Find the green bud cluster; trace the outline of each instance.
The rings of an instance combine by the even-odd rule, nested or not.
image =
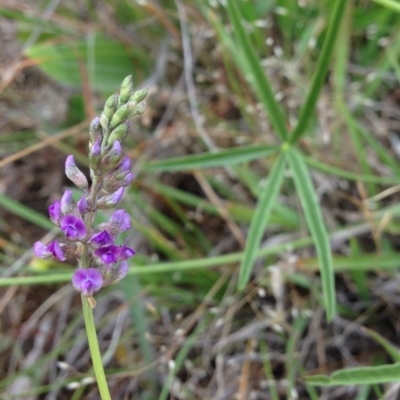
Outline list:
[[[142,89],[135,91],[133,85],[132,76],[129,76],[122,82],[119,95],[115,94],[109,97],[106,102],[102,113],[99,122],[102,128],[103,135],[101,152],[102,156],[112,145],[116,140],[121,142],[127,135],[129,127],[128,119],[143,114],[145,110],[145,105],[143,101],[147,95],[148,89]],[[96,137],[95,132],[90,136]],[[91,143],[94,143],[93,138]],[[92,128],[94,132],[95,128]]]

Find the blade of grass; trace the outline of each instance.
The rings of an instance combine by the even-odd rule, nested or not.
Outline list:
[[[323,85],[328,69],[330,60],[334,49],[334,45],[347,0],[336,0],[333,12],[324,41],[319,59],[318,60],[315,73],[311,85],[310,91],[300,112],[298,123],[290,136],[289,141],[292,144],[296,143],[300,138],[306,132],[307,126],[313,113],[318,97]]]
[[[396,12],[400,12],[400,5],[398,1],[388,0],[372,0],[372,1]]]
[[[308,171],[306,165],[299,154],[295,149],[290,149],[286,151],[286,159],[289,165],[304,212],[308,227],[314,240],[319,262],[323,291],[324,302],[328,321],[332,320],[335,314],[336,303],[335,296],[334,273],[330,243],[329,236],[324,223],[316,194]]]
[[[279,397],[278,392],[276,387],[277,383],[274,378],[274,375],[273,375],[271,363],[269,359],[268,348],[266,344],[265,340],[260,338],[259,341],[260,353],[262,354],[263,358],[263,366],[266,377],[267,378],[269,394],[270,394],[271,400],[279,400]]]
[[[146,258],[136,255],[135,260],[137,267],[131,268],[128,274],[139,275],[161,273],[182,272],[188,270],[216,267],[217,266],[231,264],[242,261],[244,253],[242,252],[218,256],[205,258],[163,263],[157,263],[153,264]],[[399,268],[400,264],[400,253],[395,252],[382,255],[373,256],[370,254],[354,257],[334,257],[334,263],[335,271],[358,271],[394,270]],[[0,278],[0,287],[15,285],[27,285],[57,283],[61,283],[70,281],[73,271],[66,273],[46,274],[5,278]],[[291,240],[286,242],[259,249],[257,252],[257,257],[262,257],[274,255],[288,250],[292,251],[313,244],[313,239],[310,237],[304,237],[295,240]],[[382,217],[389,218],[400,216],[400,205],[395,204],[377,211],[373,215],[378,222]],[[318,271],[318,260],[312,259],[307,259],[303,268],[309,271]],[[341,236],[343,231],[348,232],[348,227],[331,233],[332,237],[337,235]],[[30,270],[25,268],[25,272]],[[352,227],[360,226],[359,224]]]
[[[128,275],[140,275],[182,272],[191,270],[216,267],[221,265],[232,264],[242,261],[244,253],[239,252],[225,255],[191,260],[178,261],[152,264],[145,261],[140,262],[137,260],[137,265],[129,270]],[[397,270],[400,265],[400,253],[389,254],[376,256],[366,255],[354,257],[337,257],[333,258],[335,272],[356,271]],[[4,287],[14,285],[28,285],[58,283],[62,283],[70,281],[73,272],[51,273],[44,273],[36,275],[23,276],[4,278],[0,278],[0,287]],[[297,249],[312,245],[313,241],[311,237],[303,238],[265,248],[259,249],[256,255],[258,257],[263,257],[277,254],[284,251]],[[318,271],[319,267],[319,259],[306,259],[301,269],[308,273],[311,271]],[[287,274],[288,280],[291,274]]]
[[[214,215],[219,215],[217,208],[207,200],[167,185],[161,184],[157,182],[154,182],[153,186],[155,190],[167,197],[177,200],[186,205],[194,207],[198,210]],[[289,212],[285,215],[287,208],[282,205],[275,204],[271,218],[271,224],[276,224],[283,225],[291,229],[296,229],[298,226],[298,218],[293,212]],[[250,222],[254,213],[253,209],[244,205],[231,202],[225,202],[226,209],[235,221],[240,222]]]
[[[204,321],[201,321],[196,328],[192,334],[185,341],[182,347],[176,357],[176,358],[170,366],[170,370],[166,380],[163,387],[162,391],[159,397],[159,400],[166,400],[172,384],[174,378],[179,371],[183,364],[189,352],[195,344],[198,337],[205,327]]]
[[[142,355],[146,364],[150,364],[154,359],[154,353],[152,345],[146,336],[148,331],[149,323],[147,316],[144,310],[144,306],[142,300],[132,302],[131,299],[139,294],[141,289],[138,277],[134,276],[128,276],[120,282],[120,285],[129,305],[130,314],[135,326]],[[147,372],[146,376],[149,381],[149,388],[154,399],[156,395],[156,377],[154,369],[152,369]]]
[[[400,352],[399,348],[396,347],[380,334],[371,329],[369,329],[365,327],[362,327],[363,331],[369,336],[381,345],[387,352],[390,355],[394,362],[400,362]]]
[[[254,214],[250,226],[239,274],[238,285],[238,290],[243,290],[248,282],[255,259],[256,259],[260,243],[271,213],[272,208],[275,202],[281,186],[284,176],[285,158],[284,154],[280,153],[271,170],[265,186],[262,191]]]
[[[145,171],[160,171],[164,172],[169,171],[175,171],[208,168],[223,167],[237,164],[268,156],[278,152],[278,146],[263,144],[244,146],[231,149],[222,150],[217,153],[213,153],[209,152],[180,157],[172,158],[165,160],[146,162],[141,165],[141,169]]]
[[[319,386],[334,386],[376,384],[392,382],[398,382],[400,374],[400,363],[396,363],[389,365],[384,365],[368,367],[350,368],[339,370],[331,374],[331,376],[319,375],[305,377],[307,384]]]
[[[268,79],[261,65],[253,46],[247,34],[244,29],[237,6],[234,0],[228,0],[227,7],[229,18],[238,41],[238,43],[247,60],[246,64],[249,70],[250,71],[241,71],[246,74],[251,73],[250,79],[250,83],[255,91],[260,101],[262,102],[277,135],[284,141],[287,139],[288,135],[282,110],[276,100]]]
[[[310,166],[314,168],[323,172],[353,181],[369,182],[384,185],[396,185],[400,182],[398,177],[368,175],[360,174],[348,171],[334,166],[328,165],[314,158],[305,155],[301,155],[302,159]]]
[[[47,218],[43,215],[22,204],[17,201],[10,198],[4,195],[0,194],[0,206],[8,211],[44,229],[49,230],[54,228],[53,223]]]
[[[309,321],[307,318],[300,313],[296,319],[293,324],[292,331],[290,337],[287,339],[285,352],[286,358],[285,367],[286,373],[285,375],[288,383],[286,388],[287,398],[290,398],[292,392],[295,387],[295,383],[300,365],[300,361],[298,357],[298,343]]]

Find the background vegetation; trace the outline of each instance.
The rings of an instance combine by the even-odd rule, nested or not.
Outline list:
[[[85,168],[89,121],[100,112],[106,97],[116,91],[124,77],[131,74],[137,87],[149,86],[146,114],[134,122],[126,151],[135,161],[136,177],[123,202],[134,220],[130,239],[137,252],[128,277],[121,283],[98,294],[95,313],[110,389],[114,399],[396,399],[400,397],[399,308],[399,258],[400,90],[400,6],[396,1],[294,0],[201,1],[55,0],[40,2],[1,0],[0,9],[1,54],[0,109],[0,205],[1,289],[0,392],[4,399],[97,399],[90,362],[78,297],[69,283],[74,265],[45,262],[32,257],[32,243],[58,236],[47,216],[47,207],[70,184],[62,172],[66,154],[73,154]]]

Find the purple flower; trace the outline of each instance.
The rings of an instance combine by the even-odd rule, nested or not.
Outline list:
[[[91,268],[86,269],[80,268],[75,271],[72,277],[72,283],[74,287],[85,295],[92,295],[94,291],[98,291],[102,287],[103,283],[103,278],[101,274],[97,269]]]
[[[120,200],[122,199],[124,192],[124,188],[121,187],[116,191],[112,194],[101,197],[97,202],[97,206],[99,209],[106,208],[111,208],[117,205]]]
[[[50,205],[49,209],[48,209],[51,221],[55,224],[59,224],[61,216],[61,205],[60,201],[57,201]]]
[[[119,261],[123,261],[128,259],[132,257],[136,254],[134,250],[125,244],[119,248],[119,254],[118,259]]]
[[[99,117],[95,117],[92,121],[89,127],[89,133],[92,144],[93,143],[98,140],[101,141],[103,135],[102,134],[102,128],[100,123],[100,119]]]
[[[45,246],[42,242],[39,241],[34,244],[34,252],[37,257],[45,259],[52,258],[57,259],[61,261],[65,261],[66,259],[64,252],[61,247],[57,241],[52,241],[49,245]]]
[[[94,256],[100,260],[105,264],[110,264],[115,263],[119,260],[120,252],[120,247],[115,245],[108,245],[99,248],[93,252]]]
[[[65,215],[61,220],[61,228],[64,232],[67,239],[74,240],[83,240],[86,235],[86,229],[84,224],[82,220],[78,218],[73,215]]]
[[[116,210],[111,216],[109,222],[113,225],[121,232],[128,230],[131,226],[130,225],[130,216],[125,210],[121,209],[120,210]]]
[[[105,246],[112,244],[113,244],[113,239],[111,235],[108,231],[104,230],[100,232],[95,234],[89,239],[89,243],[90,243],[96,247],[100,247]]]

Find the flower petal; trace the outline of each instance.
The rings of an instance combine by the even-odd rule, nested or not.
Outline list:
[[[85,295],[90,295],[94,293],[92,292],[98,291],[102,287],[103,283],[103,278],[101,274],[98,270],[94,268],[90,268],[86,269],[80,268],[75,271],[72,277],[72,283],[74,287]]]
[[[81,219],[76,217],[73,215],[65,215],[61,220],[61,228],[65,234],[68,239],[73,240],[83,240],[86,235],[86,229],[84,223]]]
[[[130,216],[125,210],[121,209],[116,211],[111,215],[110,219],[110,223],[112,224],[121,232],[125,231],[130,229],[131,226],[130,221]]]

